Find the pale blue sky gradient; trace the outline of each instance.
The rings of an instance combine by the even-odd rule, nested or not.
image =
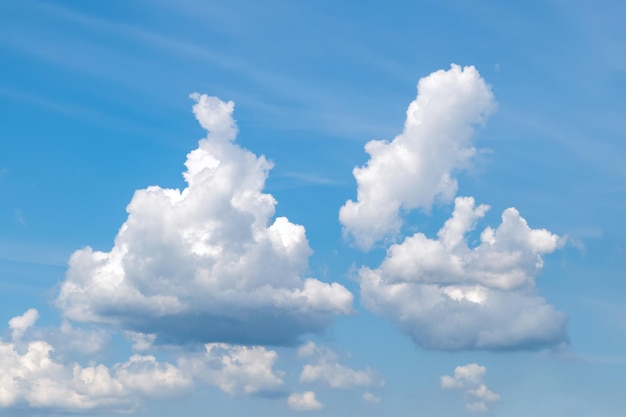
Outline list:
[[[312,252],[309,275],[327,282],[338,282],[354,293],[354,315],[340,317],[322,334],[305,338],[335,350],[343,363],[355,369],[371,368],[385,380],[384,386],[341,390],[298,381],[304,363],[292,347],[267,347],[279,353],[275,368],[283,371],[287,391],[314,390],[325,408],[308,413],[323,416],[466,416],[462,391],[441,390],[439,377],[452,374],[456,366],[475,362],[487,368],[485,384],[501,396],[486,416],[623,417],[626,362],[626,123],[626,6],[619,1],[571,2],[558,0],[498,3],[490,1],[436,1],[346,2],[153,0],[92,2],[23,0],[0,2],[0,321],[6,322],[32,308],[39,310],[38,328],[61,326],[62,314],[54,305],[71,253],[85,246],[109,252],[135,190],[153,185],[182,189],[185,157],[205,134],[194,119],[188,94],[196,92],[235,102],[234,117],[240,129],[237,144],[274,162],[264,189],[278,201],[277,214],[305,227]],[[415,97],[418,80],[453,63],[475,67],[491,87],[498,107],[474,140],[480,151],[471,170],[458,175],[459,193],[492,207],[478,227],[497,226],[502,210],[515,206],[531,226],[569,237],[566,247],[544,257],[545,265],[537,280],[538,293],[567,316],[570,345],[546,351],[475,351],[443,352],[423,350],[386,320],[361,306],[355,270],[362,265],[375,268],[385,256],[386,245],[364,253],[343,238],[338,209],[357,194],[352,169],[368,162],[363,147],[371,139],[392,139],[402,131],[407,106]],[[284,416],[300,414],[288,408],[284,396],[233,396],[199,382],[190,393],[168,400],[146,399],[135,415],[166,416]],[[432,237],[452,212],[453,204],[435,204],[431,213],[409,212],[403,235],[419,230]],[[103,326],[112,339],[95,360],[109,365],[129,359],[130,345],[113,326]],[[0,415],[73,415],[65,410],[0,408]],[[362,401],[364,390],[382,398],[375,406]],[[165,349],[152,354],[170,360],[175,354]],[[11,332],[5,324],[0,336],[7,341]],[[117,415],[105,407],[95,415]]]

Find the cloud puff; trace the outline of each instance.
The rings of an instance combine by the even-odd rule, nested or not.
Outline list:
[[[109,333],[103,329],[99,328],[78,328],[73,326],[67,321],[63,321],[60,327],[55,326],[42,328],[34,326],[39,318],[39,313],[37,309],[31,308],[22,315],[14,317],[8,322],[11,333],[11,339],[16,343],[25,343],[32,340],[45,340],[53,347],[56,357],[67,357],[84,356],[89,357],[100,353],[108,343],[110,339]]]
[[[156,336],[155,343],[223,342],[241,344],[295,344],[304,333],[322,331],[337,315],[351,313],[353,296],[346,288],[337,283],[326,283],[305,276],[311,251],[302,226],[294,224],[282,216],[271,222],[277,204],[273,197],[262,192],[271,164],[263,156],[259,157],[233,143],[238,131],[231,115],[235,104],[204,95],[193,94],[193,112],[208,134],[187,157],[184,178],[188,185],[183,191],[152,186],[136,192],[127,208],[128,218],[117,234],[114,247],[108,252],[95,251],[89,247],[76,251],[70,258],[68,270],[56,302],[67,318],[80,322],[110,323],[126,331]]]
[[[457,182],[454,176],[457,171],[468,168],[476,151],[472,144],[473,126],[483,123],[495,107],[494,97],[489,87],[473,66],[463,68],[453,64],[451,69],[437,71],[419,81],[417,98],[409,105],[403,132],[390,142],[377,140],[368,142],[364,149],[371,156],[365,167],[355,168],[353,172],[357,183],[357,201],[348,200],[340,210],[339,217],[346,236],[351,236],[360,248],[369,249],[375,242],[400,230],[402,222],[399,216],[401,210],[421,209],[429,210],[434,200],[450,201],[457,192]]]
[[[463,366],[456,367],[453,376],[445,375],[441,377],[441,387],[445,389],[459,389],[465,391],[465,406],[468,411],[475,412],[484,412],[488,411],[490,403],[496,402],[500,399],[499,395],[491,391],[483,384],[483,380],[486,373],[486,368],[477,364],[474,363]]]
[[[390,247],[383,262],[376,270],[364,267],[359,271],[362,301],[367,308],[388,318],[424,348],[449,350],[470,349],[514,349],[547,347],[566,341],[566,315],[557,311],[535,292],[534,282],[543,265],[542,255],[553,252],[565,241],[544,229],[531,229],[515,209],[506,209],[502,215],[502,222],[497,229],[485,228],[480,235],[480,244],[472,248],[468,247],[466,235],[489,208],[483,204],[475,208],[474,198],[460,197],[455,200],[455,206],[452,216],[439,231],[436,239],[431,239],[419,232]]]
[[[282,372],[273,369],[277,356],[277,352],[258,346],[243,346],[218,343],[206,344],[204,353],[183,353],[177,358],[176,363],[160,362],[153,356],[135,354],[126,361],[109,366],[92,363],[88,366],[83,366],[73,361],[68,361],[56,354],[54,346],[44,339],[35,339],[25,342],[20,339],[6,341],[0,340],[0,408],[20,407],[26,405],[32,408],[55,410],[80,410],[103,409],[122,411],[130,411],[138,407],[145,397],[172,397],[189,391],[197,381],[214,386],[231,395],[258,395],[282,393]],[[34,326],[38,312],[32,308],[24,315],[11,319],[12,326],[24,321],[24,317],[36,318],[28,321],[30,327]],[[34,331],[37,336],[53,334],[49,332]]]
[[[311,357],[315,359],[315,363],[306,364],[301,372],[300,379],[301,382],[314,382],[324,384],[336,389],[351,389],[361,386],[382,385],[383,381],[375,375],[374,371],[368,368],[361,371],[355,370],[339,363],[339,359],[336,353],[325,347],[321,346],[317,346],[312,342],[308,342],[299,349],[298,354],[302,357]]]
[[[377,396],[370,392],[365,392],[363,395],[363,400],[369,403],[376,404],[380,403],[381,399],[381,398]]]
[[[128,410],[134,408],[142,396],[171,396],[187,390],[192,384],[191,378],[169,363],[159,363],[154,357],[135,355],[127,361],[110,367],[95,364],[84,367],[76,363],[63,363],[53,356],[54,347],[45,340],[33,340],[23,344],[18,338],[11,341],[0,341],[0,407],[5,408],[27,405],[32,408],[49,409],[82,410],[105,408],[120,410]],[[17,318],[36,317],[36,310],[30,310],[25,315]],[[12,328],[21,320],[11,319]]]
[[[189,358],[181,358],[178,362],[180,367],[204,382],[216,386],[221,390],[232,395],[265,394],[277,392],[283,386],[282,373],[273,370],[273,366],[277,358],[277,353],[260,346],[239,346],[220,343],[205,344],[206,353],[202,355]]]
[[[9,327],[12,332],[12,338],[16,340],[20,339],[26,330],[34,325],[39,318],[39,314],[37,310],[33,308],[27,310],[23,315],[12,318],[9,322]]]
[[[40,328],[29,328],[28,333],[24,338],[28,340],[46,340],[54,349],[55,357],[60,358],[81,358],[83,359],[92,358],[103,353],[111,340],[111,334],[102,328],[95,326],[87,328],[73,326],[69,321],[64,320],[59,328],[55,326]]]
[[[288,406],[292,409],[298,411],[308,411],[321,409],[323,406],[323,404],[317,400],[315,392],[311,391],[307,391],[303,393],[293,393],[287,398]]]

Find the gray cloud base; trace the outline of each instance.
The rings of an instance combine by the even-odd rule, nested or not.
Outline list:
[[[447,295],[444,287],[433,285],[409,284],[387,284],[378,277],[368,272],[361,275],[361,290],[362,302],[368,309],[389,319],[403,332],[409,335],[416,344],[426,349],[455,351],[462,350],[536,350],[552,347],[568,341],[566,328],[567,318],[564,313],[557,311],[542,298],[530,292],[520,291],[513,292],[498,290],[486,290],[487,300],[481,304],[464,299],[454,300]]]

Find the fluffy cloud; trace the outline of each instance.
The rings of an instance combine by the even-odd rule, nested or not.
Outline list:
[[[36,309],[30,308],[32,309],[27,310],[23,315],[12,318],[9,322],[9,327],[12,332],[12,338],[16,340],[20,339],[26,330],[31,327],[35,324],[39,317],[39,313]]]
[[[445,375],[441,377],[441,386],[445,389],[457,389],[464,390],[465,394],[465,406],[468,411],[477,412],[487,412],[490,404],[499,400],[501,396],[489,390],[482,382],[486,373],[486,368],[482,366],[473,363],[463,366],[456,367],[453,376]]]
[[[564,240],[544,229],[531,229],[514,207],[503,211],[501,225],[495,230],[488,227],[481,232],[479,245],[469,248],[466,236],[490,207],[485,205],[475,206],[473,197],[456,198],[453,216],[443,225],[435,240],[417,232],[388,248],[386,257],[377,269],[362,267],[359,272],[362,303],[371,310],[388,318],[424,348],[450,350],[540,348],[566,341],[566,317],[537,295],[534,287],[535,279],[543,267],[543,255],[551,253],[563,244]],[[456,172],[469,166],[476,151],[472,142],[474,127],[483,122],[495,107],[494,95],[474,67],[453,66],[447,71],[438,71],[420,80],[417,99],[410,104],[403,132],[391,142],[371,141],[365,146],[370,158],[366,166],[354,170],[357,186],[357,201],[348,201],[339,211],[345,234],[352,236],[358,246],[368,249],[380,239],[396,235],[402,226],[401,212],[416,209],[429,210],[435,200],[449,202],[457,193]]]
[[[53,346],[45,340],[32,340],[27,343],[17,339],[10,341],[0,341],[0,408],[17,407],[25,405],[35,408],[48,409],[83,410],[103,408],[127,410],[136,406],[142,396],[168,396],[175,395],[190,388],[192,382],[191,378],[169,363],[160,363],[152,356],[133,356],[126,362],[109,367],[95,364],[84,367],[76,363],[64,363],[55,358]],[[10,327],[14,329],[20,318],[37,316],[30,309],[26,315],[12,319]]]
[[[339,283],[326,283],[305,276],[311,251],[303,228],[280,216],[272,222],[276,202],[272,195],[261,193],[271,165],[263,156],[259,157],[233,143],[238,131],[231,115],[235,104],[195,93],[193,111],[200,124],[210,132],[187,157],[184,178],[188,185],[183,191],[152,186],[136,192],[127,208],[128,218],[117,234],[114,247],[108,252],[95,251],[89,247],[76,251],[71,257],[67,273],[56,302],[67,318],[80,322],[108,323],[127,331],[154,336],[156,343],[223,342],[241,344],[294,344],[305,333],[322,331],[337,315],[351,312],[353,295]]]
[[[223,391],[232,395],[255,394],[261,394],[277,392],[283,385],[281,372],[274,371],[273,366],[277,358],[276,352],[259,346],[236,346],[219,343],[205,344],[206,351],[204,355],[190,358],[180,358],[179,363],[180,367],[205,382],[218,387]]]
[[[122,411],[129,411],[137,407],[145,397],[171,397],[189,391],[196,381],[212,385],[231,395],[260,395],[280,392],[283,386],[282,373],[273,369],[277,356],[276,352],[259,346],[240,346],[217,343],[207,344],[203,353],[182,353],[175,363],[160,362],[152,355],[132,355],[128,361],[109,366],[93,363],[86,367],[71,361],[65,361],[56,354],[54,346],[46,339],[33,339],[30,333],[28,343],[20,338],[9,341],[0,341],[0,408],[20,407],[26,405],[33,408],[53,410],[77,410],[108,409]],[[24,315],[11,319],[11,328],[16,329],[16,323],[28,322],[28,327],[34,326],[38,312],[32,308]],[[307,396],[300,403],[309,404],[316,402]],[[35,335],[48,335],[53,334],[35,330],[31,333]]]
[[[401,210],[421,209],[429,210],[434,200],[450,201],[457,192],[456,172],[470,166],[472,156],[476,153],[472,140],[474,126],[483,123],[495,107],[494,96],[475,68],[453,65],[449,71],[440,70],[419,81],[417,98],[409,105],[403,132],[390,142],[377,140],[368,142],[364,148],[371,158],[365,167],[355,168],[353,172],[358,185],[356,202],[349,199],[340,210],[339,217],[347,236],[351,236],[360,248],[369,249],[375,242],[400,230],[402,222],[399,216]]]
[[[91,357],[101,352],[103,348],[107,345],[110,339],[110,335],[105,330],[98,328],[78,328],[73,326],[67,321],[63,321],[60,327],[49,327],[43,328],[34,326],[39,318],[39,313],[36,309],[31,308],[22,315],[12,318],[8,323],[11,330],[11,339],[16,342],[25,342],[33,340],[44,340],[54,348],[55,356],[60,357],[80,356]]]
[[[111,337],[110,333],[100,327],[88,328],[76,327],[67,321],[63,321],[60,327],[55,327],[37,328],[33,329],[29,337],[31,339],[45,340],[54,347],[55,356],[62,358],[78,357],[85,358],[91,358],[102,353],[109,344]]]
[[[370,368],[362,371],[355,370],[339,363],[339,359],[336,353],[325,347],[321,346],[317,346],[312,342],[308,342],[299,349],[298,354],[302,357],[311,357],[315,359],[315,363],[305,365],[301,373],[300,378],[300,382],[315,382],[324,384],[336,389],[350,389],[361,386],[381,385],[383,383]]]
[[[495,230],[487,226],[480,235],[480,245],[474,248],[469,248],[466,239],[466,234],[475,228],[477,220],[483,217],[489,208],[486,204],[475,207],[474,199],[470,197],[460,197],[455,199],[455,206],[452,216],[438,232],[438,239],[430,239],[420,232],[407,238],[400,244],[392,245],[388,250],[388,254],[380,267],[380,274],[398,281],[422,283],[442,283],[451,284],[460,283],[509,290],[533,284],[535,278],[543,266],[542,256],[556,250],[564,240],[544,229],[531,229],[515,208],[506,209],[502,214],[502,224]]]
[[[303,393],[293,393],[288,397],[287,401],[290,408],[297,411],[308,411],[321,409],[323,406],[323,404],[317,400],[315,392],[311,391],[307,391]]]
[[[171,396],[191,388],[192,380],[173,365],[166,363],[160,363],[152,356],[133,355],[127,362],[117,364],[110,368],[102,364],[83,367],[77,363],[65,364],[54,359],[52,355],[53,347],[44,340],[36,340],[28,343],[22,353],[14,343],[0,342],[0,364],[3,371],[0,377],[0,407],[9,407],[25,405],[35,408],[78,410],[101,408],[108,408],[125,410],[135,407],[142,396],[158,397]]]
[[[497,229],[485,228],[480,235],[480,244],[472,248],[468,247],[466,235],[489,208],[483,205],[476,207],[472,198],[460,197],[455,200],[455,208],[452,216],[439,231],[436,239],[430,239],[420,232],[406,238],[402,243],[391,246],[379,269],[361,268],[359,275],[363,303],[370,310],[387,317],[424,348],[445,350],[541,348],[563,342],[567,339],[565,314],[557,311],[535,292],[534,282],[543,265],[542,255],[553,252],[563,243],[562,239],[544,229],[531,229],[515,209],[506,209],[502,215],[502,222]]]
[[[132,349],[135,351],[144,351],[148,350],[152,347],[156,337],[154,334],[147,334],[136,332],[129,331],[125,331],[124,334],[132,343]]]

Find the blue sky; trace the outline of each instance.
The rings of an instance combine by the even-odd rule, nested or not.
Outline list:
[[[442,1],[338,2],[153,0],[93,2],[28,0],[0,3],[0,320],[0,415],[131,415],[246,416],[250,415],[391,416],[622,416],[626,405],[622,390],[626,365],[626,220],[626,121],[625,6],[617,2],[534,1],[513,3]]]

